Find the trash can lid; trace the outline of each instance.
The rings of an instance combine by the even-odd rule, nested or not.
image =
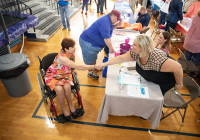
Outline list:
[[[28,58],[25,54],[19,53],[12,53],[8,54],[0,56],[0,72],[1,72],[14,69],[19,67],[21,65],[25,63],[25,61],[26,63]]]

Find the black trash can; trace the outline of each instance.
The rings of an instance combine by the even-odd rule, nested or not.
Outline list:
[[[0,78],[6,89],[9,95],[13,97],[20,97],[25,95],[31,91],[32,87],[28,72],[27,68],[29,67],[30,63],[30,61],[26,55],[21,53],[12,53],[8,54],[0,56]]]

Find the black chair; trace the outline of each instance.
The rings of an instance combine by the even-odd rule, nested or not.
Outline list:
[[[190,100],[186,102],[183,98],[179,91],[175,90],[171,90],[167,92],[164,96],[164,102],[163,106],[164,108],[168,108],[175,109],[170,113],[166,115],[165,116],[163,112],[163,117],[160,119],[162,120],[169,116],[170,115],[177,111],[179,112],[182,118],[182,124],[184,124],[184,121],[187,108],[189,103],[190,103],[197,98],[200,94],[200,88],[198,84],[197,84],[193,78],[189,77],[184,77],[183,80],[183,85],[186,87],[190,94]],[[183,115],[180,111],[180,109],[184,109],[184,113]]]
[[[55,116],[57,121],[59,122],[59,117],[58,117],[56,109],[54,103],[53,99],[57,96],[56,95],[55,91],[51,91],[49,87],[49,86],[46,85],[44,78],[45,75],[47,70],[49,67],[53,62],[55,58],[55,56],[59,53],[51,53],[47,55],[41,60],[42,59],[38,56],[40,64],[39,71],[40,69],[40,74],[38,71],[37,76],[37,77],[39,85],[43,100],[45,104],[48,104],[48,100],[50,103],[50,111],[54,117],[55,114]],[[78,117],[83,116],[84,112],[83,106],[80,93],[79,94],[80,89],[80,85],[77,76],[78,75],[72,74],[74,86],[71,86],[71,91],[73,94],[77,99],[78,103],[80,107],[81,108],[76,109],[78,113]]]

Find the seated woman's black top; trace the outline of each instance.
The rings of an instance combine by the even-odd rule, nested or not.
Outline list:
[[[139,59],[139,55],[132,52],[132,49],[130,52],[131,57],[135,60],[136,60],[136,70],[145,80],[150,81],[159,85],[161,89],[163,95],[169,90],[174,87],[176,83],[175,78],[173,73],[169,72],[160,72],[161,67],[164,62],[168,59],[171,59],[166,53],[156,48],[154,48],[152,52],[150,54],[146,64],[142,65]]]

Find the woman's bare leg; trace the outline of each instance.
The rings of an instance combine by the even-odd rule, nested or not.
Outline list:
[[[71,92],[71,85],[68,83],[67,83],[63,86],[65,93],[65,95],[67,99],[69,108],[71,112],[75,112],[76,110],[73,105],[72,103]]]
[[[56,86],[54,90],[55,90],[58,100],[61,106],[62,111],[65,116],[69,116],[70,114],[67,110],[65,104],[65,91],[63,87],[64,86]]]

